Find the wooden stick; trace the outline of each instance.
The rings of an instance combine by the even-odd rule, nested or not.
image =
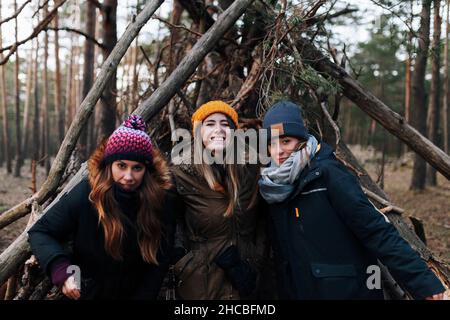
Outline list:
[[[388,201],[377,195],[375,193],[364,187],[362,187],[363,190],[366,195],[381,204],[387,207],[380,209],[380,211],[384,213],[394,211],[400,214],[404,213],[406,211],[405,210],[392,204]]]

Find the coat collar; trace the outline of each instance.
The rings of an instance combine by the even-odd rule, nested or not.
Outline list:
[[[304,188],[307,185],[311,182],[319,178],[323,175],[323,170],[320,163],[324,160],[332,158],[334,156],[334,152],[332,148],[328,144],[321,142],[319,151],[310,162],[310,165],[305,168],[300,175],[297,181],[297,185],[294,191],[289,198],[290,200],[296,197]]]

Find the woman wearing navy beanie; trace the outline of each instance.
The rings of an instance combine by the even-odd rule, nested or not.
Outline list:
[[[142,118],[132,115],[105,141],[98,146],[88,162],[89,176],[60,199],[28,232],[30,245],[42,268],[50,277],[53,284],[61,288],[65,296],[71,299],[156,299],[168,266],[173,241],[175,218],[168,191],[172,187],[168,166],[160,152],[156,149],[146,131],[146,125]],[[72,252],[67,251],[64,245],[67,242],[72,242]],[[78,274],[70,275],[76,269]]]
[[[369,267],[377,265],[377,258],[385,265],[393,276],[415,299],[442,299],[445,288],[420,257],[401,236],[385,215],[378,210],[365,196],[356,177],[338,162],[331,147],[308,133],[302,118],[300,106],[288,101],[281,101],[272,106],[267,112],[263,121],[263,129],[267,129],[271,139],[269,150],[272,159],[271,166],[261,169],[261,177],[259,181],[260,193],[268,204],[274,253],[276,258],[278,288],[280,299],[383,299],[382,288],[368,285]]]

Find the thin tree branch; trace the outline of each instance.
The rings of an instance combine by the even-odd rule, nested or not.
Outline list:
[[[317,93],[311,88],[310,92],[316,101],[320,106],[323,112],[329,123],[335,131],[336,139],[335,144],[336,142],[336,147],[339,143],[340,139],[340,129],[332,118],[329,112],[327,107],[328,105],[326,98],[327,97],[319,97]]]
[[[21,7],[11,16],[0,21],[0,25],[9,21],[17,17],[21,12],[26,5],[32,1],[30,0],[28,0],[24,3],[23,3]]]
[[[344,9],[339,11],[332,14],[328,14],[316,16],[309,18],[305,21],[307,27],[308,27],[319,22],[322,22],[326,20],[330,20],[337,17],[350,13],[358,11],[358,9],[356,8],[350,8],[348,7]]]
[[[48,5],[49,1],[50,0],[45,0],[43,4],[39,6],[33,14],[32,17],[33,19],[39,12],[39,11],[47,5]]]
[[[199,37],[201,37],[203,34],[200,33],[190,29],[183,25],[175,25],[168,21],[160,17],[155,15],[153,18],[158,20],[162,22],[172,28],[175,28],[185,30]]]
[[[0,53],[6,50],[10,50],[3,60],[0,61],[0,65],[2,65],[6,63],[11,55],[15,53],[15,52],[19,46],[38,36],[40,32],[44,30],[47,25],[51,22],[53,18],[56,14],[59,7],[67,1],[65,0],[61,0],[61,2],[55,6],[52,10],[38,25],[33,31],[31,35],[25,39],[21,41],[17,42],[12,45],[0,49]]]
[[[393,15],[395,16],[408,28],[409,32],[415,36],[413,37],[417,37],[417,35],[412,26],[413,25],[409,25],[407,20],[403,20],[403,17],[401,16],[397,13],[392,10],[395,6],[398,6],[401,2],[395,4],[389,7],[386,6],[380,2],[375,0],[371,0],[374,4],[388,11]]]
[[[80,35],[91,41],[97,45],[99,47],[103,49],[107,48],[101,43],[93,37],[80,30],[67,27],[57,27],[59,28],[51,27],[46,27],[45,30],[59,31],[63,31],[72,32]]]
[[[362,186],[361,187],[365,194],[372,199],[385,206],[387,207],[379,210],[383,212],[384,213],[394,211],[400,214],[404,213],[405,211],[404,209],[396,206],[376,194],[368,189]]]
[[[158,20],[162,22],[172,28],[176,28],[188,31],[188,32],[193,34],[197,36],[197,37],[201,37],[203,34],[190,29],[183,25],[175,25],[168,21],[158,16],[154,16],[153,18]],[[223,37],[223,40],[225,40],[237,46],[240,46],[235,40],[227,37]]]

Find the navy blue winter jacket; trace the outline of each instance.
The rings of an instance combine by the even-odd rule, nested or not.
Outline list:
[[[381,212],[374,207],[364,194],[356,177],[338,162],[331,147],[322,142],[320,150],[313,159],[310,166],[304,169],[299,178],[294,193],[285,202],[269,205],[270,223],[277,268],[279,294],[281,299],[383,299],[382,289],[368,289],[367,280],[371,275],[367,268],[372,265],[377,266],[377,258],[388,268],[394,278],[417,300],[444,291],[444,287],[422,259],[399,234],[397,230]]]

